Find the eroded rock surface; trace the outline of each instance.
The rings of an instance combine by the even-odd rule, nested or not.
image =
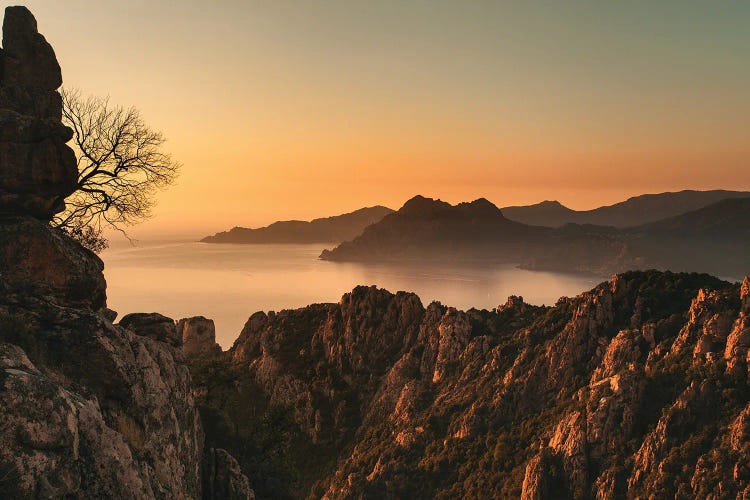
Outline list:
[[[62,208],[62,199],[73,190],[77,173],[72,152],[65,143],[72,134],[60,122],[60,97],[55,90],[61,83],[61,73],[52,49],[36,28],[34,17],[23,7],[8,7],[5,12],[0,79],[0,498],[26,499],[39,498],[252,498],[252,489],[232,458],[225,453],[210,463],[221,489],[202,491],[203,437],[199,415],[194,403],[192,380],[181,349],[182,338],[173,320],[155,313],[126,315],[117,326],[112,323],[117,314],[106,308],[106,289],[101,259],[49,225],[48,220]]]
[[[337,304],[319,304],[296,310],[253,314],[232,349],[224,354],[225,368],[209,372],[227,374],[227,384],[211,386],[201,403],[221,413],[212,402],[229,405],[223,415],[243,432],[250,431],[231,415],[248,406],[275,416],[282,407],[294,421],[296,445],[286,449],[286,463],[296,467],[297,489],[263,490],[327,498],[527,498],[720,497],[735,498],[750,493],[748,466],[748,375],[744,337],[748,287],[697,274],[677,274],[652,271],[624,273],[577,297],[561,299],[554,307],[534,307],[514,298],[494,311],[460,311],[434,303],[424,307],[415,295],[359,286]],[[250,466],[257,463],[258,456],[231,449],[256,483]],[[319,457],[312,467],[310,449]]]
[[[200,316],[180,319],[177,324],[177,332],[183,347],[183,351],[186,356],[210,355],[221,352],[221,348],[216,342],[215,326],[213,320]]]

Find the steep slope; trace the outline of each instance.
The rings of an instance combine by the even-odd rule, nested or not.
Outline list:
[[[495,311],[460,311],[435,303],[424,308],[415,295],[358,286],[338,303],[252,316],[231,351],[193,371],[209,374],[201,404],[219,422],[227,422],[206,432],[208,443],[223,437],[221,429],[233,429],[233,440],[269,417],[285,423],[286,444],[276,451],[287,468],[268,492],[272,497],[351,498],[582,498],[743,496],[750,494],[750,392],[748,388],[748,347],[750,343],[750,279],[739,286],[704,275],[651,272],[624,273],[577,297],[560,299],[554,307],[534,307],[513,296]],[[257,448],[234,441],[242,464],[258,463]]]
[[[640,195],[619,203],[584,211],[576,211],[568,208],[556,201],[545,201],[535,205],[506,207],[502,209],[505,216],[512,220],[533,225],[556,227],[571,223],[621,227],[636,226],[679,215],[702,208],[725,199],[750,197],[750,192],[719,190],[703,191],[685,190],[683,191]]]
[[[485,199],[479,199],[469,203],[461,203],[454,206],[442,201],[415,195],[396,212],[384,217],[381,221],[366,228],[363,233],[351,241],[343,243],[331,251],[325,250],[320,257],[326,260],[346,260],[369,261],[396,260],[459,260],[512,261],[520,256],[529,245],[540,240],[550,230],[526,225],[507,220],[497,207]]]
[[[52,48],[38,31],[35,17],[24,7],[7,7],[3,23],[3,49],[0,53],[0,268],[0,498],[17,499],[59,498],[74,499],[105,498],[172,499],[252,498],[252,490],[231,456],[221,450],[203,449],[203,434],[192,394],[193,389],[174,321],[157,314],[128,315],[114,325],[116,313],[106,308],[106,286],[101,259],[49,224],[51,217],[63,209],[62,200],[74,190],[77,176],[74,152],[66,145],[73,132],[61,124],[59,86],[63,80]]]
[[[694,211],[648,224],[622,229],[608,227],[569,224],[555,230],[549,244],[538,248],[522,262],[523,266],[532,269],[577,269],[598,272],[609,270],[615,272],[627,269],[646,269],[650,268],[702,272],[723,276],[738,277],[750,272],[750,204],[750,198],[734,198],[724,200]]]
[[[279,221],[265,227],[254,229],[238,227],[201,239],[202,242],[213,243],[337,243],[351,239],[360,234],[364,228],[381,220],[394,210],[381,206],[361,208],[353,212],[331,217],[315,219],[309,222],[301,221]]]
[[[625,230],[631,234],[645,234],[651,236],[659,235],[671,238],[685,238],[694,240],[713,239],[734,239],[740,241],[750,240],[750,196],[747,197],[723,200],[700,209],[645,225],[638,226]]]
[[[633,252],[638,254],[653,267],[677,270],[691,270],[708,272],[725,276],[740,276],[750,271],[750,197],[724,200],[701,209],[646,225],[626,229],[624,233]]]

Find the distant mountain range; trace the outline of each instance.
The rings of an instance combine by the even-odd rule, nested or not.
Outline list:
[[[446,259],[471,261],[484,260],[516,260],[522,256],[526,247],[533,242],[541,243],[551,229],[523,224],[505,218],[500,209],[486,199],[479,199],[469,203],[460,203],[455,206],[440,200],[416,196],[406,202],[401,209],[384,217],[381,221],[365,228],[362,234],[350,241],[342,243],[332,251],[324,251],[320,258],[329,260],[378,261],[413,260],[442,260]]]
[[[736,276],[750,272],[750,197],[723,200],[695,211],[626,230],[627,239],[634,253],[642,256],[656,268],[693,269],[713,269],[720,275],[722,270]]]
[[[528,269],[585,272],[605,275],[629,269],[653,268],[710,272],[726,276],[739,276],[750,270],[750,197],[725,199],[701,208],[654,222],[625,228],[587,224],[568,224],[555,228],[523,224],[506,218],[503,211],[485,199],[454,205],[416,195],[400,209],[365,229],[361,235],[321,254],[323,260],[372,262],[417,260],[516,263]],[[685,199],[685,193],[673,193],[680,199]]]
[[[645,224],[699,209],[725,199],[750,197],[750,192],[721,190],[702,191],[684,190],[686,191],[639,195],[619,203],[590,210],[578,211],[566,207],[557,201],[544,201],[535,205],[503,207],[502,212],[509,219],[527,224],[554,227],[558,227],[569,223],[602,225],[606,226],[627,227]]]
[[[392,209],[382,206],[375,206],[360,209],[353,212],[331,217],[315,219],[311,221],[279,221],[265,227],[255,229],[238,227],[203,238],[201,242],[212,243],[275,243],[279,244],[300,243],[337,243],[355,238],[369,225],[379,221],[385,216],[393,212]]]
[[[638,226],[677,216],[706,207],[721,200],[750,197],[750,192],[722,190],[702,191],[683,191],[640,195],[616,204],[583,211],[573,210],[556,201],[545,201],[534,205],[505,207],[500,211],[495,205],[484,199],[458,205],[459,209],[451,216],[453,221],[463,213],[471,218],[473,226],[448,228],[444,236],[462,234],[462,237],[477,244],[477,239],[487,239],[486,232],[490,231],[495,239],[507,240],[502,235],[518,230],[510,221],[531,225],[555,228],[569,224],[607,226],[622,228]],[[307,221],[279,221],[268,226],[254,229],[238,227],[203,238],[201,242],[212,243],[286,244],[305,243],[340,243],[354,239],[361,234],[366,227],[381,220],[394,210],[383,206],[374,206],[341,215]],[[428,207],[424,197],[416,197],[403,208],[409,211],[432,211],[434,220],[440,219],[450,213],[449,204],[440,202]],[[503,215],[502,228],[495,228],[491,213],[498,211]],[[481,205],[485,206],[483,215],[471,211]],[[580,234],[582,229],[573,230],[569,228],[569,232]],[[477,232],[477,225],[488,225]],[[423,234],[424,227],[417,230]],[[497,235],[495,229],[501,229]]]

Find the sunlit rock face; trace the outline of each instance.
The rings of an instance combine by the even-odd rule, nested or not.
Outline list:
[[[0,370],[0,465],[8,474],[0,489],[11,498],[31,498],[42,492],[45,498],[73,497],[78,498],[197,498],[200,494],[200,468],[201,440],[200,423],[192,401],[190,377],[178,348],[111,323],[91,309],[63,307],[43,298],[35,299],[20,295],[5,295],[0,305]]]
[[[177,330],[183,347],[183,351],[186,356],[194,356],[214,354],[221,352],[220,346],[216,343],[215,326],[213,320],[200,316],[180,319],[177,324]]]
[[[649,272],[623,273],[576,297],[560,299],[554,307],[537,307],[513,298],[494,311],[460,311],[434,303],[424,307],[414,294],[393,294],[371,287],[358,287],[335,304],[318,304],[295,310],[253,314],[232,349],[224,354],[231,381],[217,399],[244,408],[261,402],[269,408],[287,407],[304,443],[297,450],[301,473],[315,477],[300,494],[326,498],[542,498],[709,497],[713,494],[729,498],[750,494],[746,325],[748,286],[723,282],[707,275]],[[322,457],[313,470],[305,468],[308,449],[314,449]],[[232,451],[242,464],[259,458]],[[219,372],[213,364],[211,386]]]

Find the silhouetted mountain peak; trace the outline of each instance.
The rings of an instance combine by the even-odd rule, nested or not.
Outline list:
[[[467,213],[467,215],[477,217],[488,217],[505,218],[503,215],[501,210],[494,204],[485,198],[480,198],[470,202],[457,204],[456,208],[460,209]]]
[[[434,199],[426,197],[420,195],[416,195],[407,201],[401,208],[398,213],[417,216],[422,215],[430,215],[443,210],[452,208],[452,205],[439,199]]]
[[[536,205],[540,207],[551,208],[561,208],[566,209],[569,207],[566,207],[561,203],[557,200],[545,200],[541,202]]]

